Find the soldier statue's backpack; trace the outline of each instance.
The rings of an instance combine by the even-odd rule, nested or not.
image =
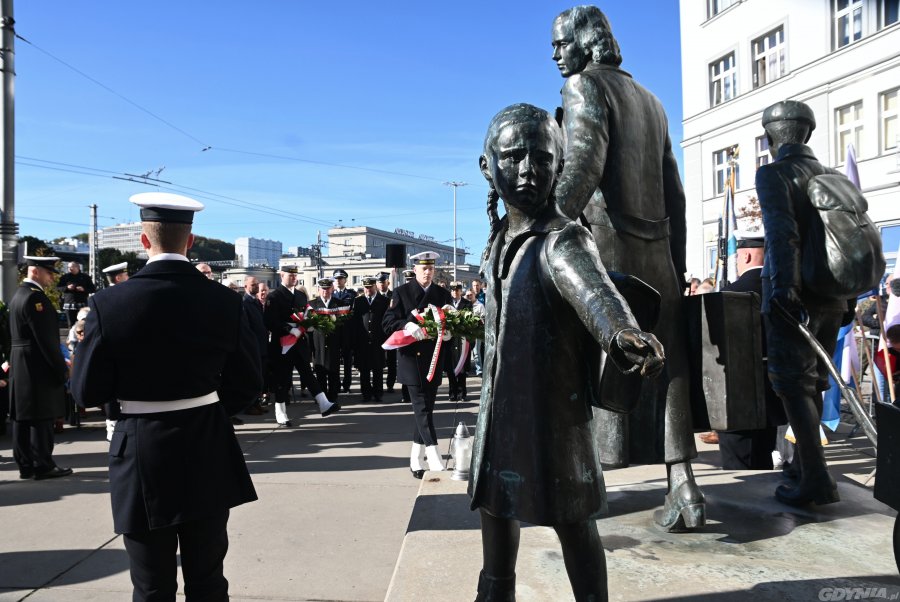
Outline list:
[[[839,173],[816,175],[809,180],[807,190],[810,201],[817,210],[804,237],[801,273],[804,288],[822,296],[834,298],[853,298],[877,286],[885,271],[885,264],[879,232],[867,214],[868,204],[858,188],[846,177]]]

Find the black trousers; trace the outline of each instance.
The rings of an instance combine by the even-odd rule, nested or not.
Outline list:
[[[137,602],[175,602],[177,587],[177,566],[176,549],[180,548],[181,563],[184,580],[184,590],[187,602],[218,602],[228,600],[228,582],[223,575],[223,562],[228,548],[227,523],[230,511],[226,510],[208,519],[188,522],[165,528],[124,534],[123,539],[129,556],[131,578],[134,587],[132,601]]]
[[[383,394],[383,373],[385,358],[385,350],[379,345],[375,343],[368,343],[357,348],[357,362],[360,373],[360,380],[363,398],[366,399],[373,397],[380,398]]]
[[[723,432],[718,432],[720,454],[723,469],[734,470],[773,470],[772,451],[776,449],[777,427],[769,427],[763,429]]]
[[[314,397],[322,391],[311,368],[311,355],[307,341],[299,341],[285,354],[281,354],[272,358],[272,362],[274,370],[274,389],[276,402],[285,403],[289,401],[289,395],[293,382],[293,370],[296,369],[300,376],[302,385],[306,387]]]
[[[340,365],[338,364],[331,368],[317,364],[315,367],[315,374],[317,381],[317,386],[326,392],[329,401],[334,402],[338,399],[340,392],[341,385],[340,378]]]
[[[385,352],[385,361],[387,368],[386,386],[388,390],[392,390],[396,381],[397,369],[397,350],[389,350]]]
[[[429,446],[437,444],[437,437],[433,419],[433,413],[438,387],[429,385],[422,387],[414,385],[408,385],[414,416],[415,428],[413,434],[413,442]]]
[[[343,379],[342,386],[344,390],[349,390],[352,380],[353,358],[353,345],[351,333],[348,328],[341,328],[339,334],[341,363],[343,366]]]
[[[45,472],[54,468],[56,463],[51,459],[54,446],[53,419],[48,420],[14,420],[13,425],[13,448],[14,458],[21,472],[33,471],[36,473]]]
[[[458,376],[454,374],[455,365],[451,367],[448,363],[446,370],[449,388],[449,395],[451,399],[456,399],[467,395],[466,378],[466,370],[465,365],[462,372]]]

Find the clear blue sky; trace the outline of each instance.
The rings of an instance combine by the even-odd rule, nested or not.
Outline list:
[[[204,191],[194,195],[208,205],[193,228],[197,234],[232,241],[241,235],[280,240],[285,245],[308,245],[338,222],[392,230],[398,227],[452,241],[452,191],[441,183],[451,179],[470,183],[458,191],[458,235],[471,253],[480,253],[488,231],[484,210],[487,188],[477,166],[486,127],[494,112],[514,102],[529,102],[552,111],[558,104],[562,78],[551,60],[550,29],[555,16],[573,4],[551,0],[328,2],[274,0],[194,2],[164,0],[18,1],[15,6],[16,32],[36,46],[16,41],[16,216],[21,232],[47,239],[88,231],[89,204],[97,203],[101,227],[138,217],[127,197],[153,188],[112,178],[109,172],[139,174],[165,166],[160,179]],[[623,51],[623,67],[659,96],[668,112],[672,137],[680,159],[681,122],[680,43],[677,0],[655,0],[649,5],[619,0],[602,3]],[[44,50],[173,125],[166,124],[54,60]]]

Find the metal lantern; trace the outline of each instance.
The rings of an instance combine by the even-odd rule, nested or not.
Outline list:
[[[469,477],[469,472],[472,454],[472,440],[468,432],[466,425],[461,421],[458,425],[452,441],[451,454],[454,460],[454,470],[450,479],[457,480],[467,481]]]

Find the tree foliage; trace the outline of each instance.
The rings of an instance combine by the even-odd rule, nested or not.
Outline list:
[[[188,252],[188,258],[203,261],[227,261],[234,260],[235,256],[235,248],[233,244],[217,239],[213,239],[195,235],[194,243],[192,247]]]

